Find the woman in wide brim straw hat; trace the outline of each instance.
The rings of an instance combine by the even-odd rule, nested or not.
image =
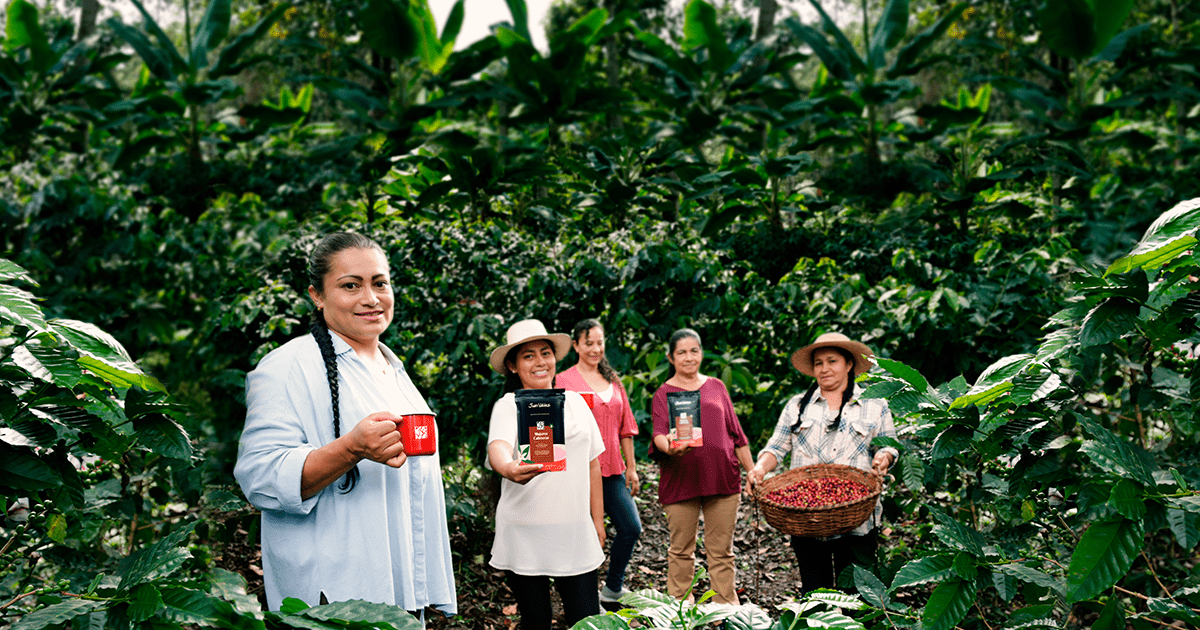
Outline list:
[[[546,472],[540,464],[521,464],[518,454],[518,413],[515,390],[551,389],[555,387],[556,361],[565,357],[572,343],[568,334],[549,333],[540,321],[531,319],[515,323],[506,332],[506,343],[492,351],[489,362],[494,370],[506,376],[505,393],[493,406],[488,435],[488,466],[501,475],[501,496],[496,513],[496,531],[489,564],[505,572],[507,582],[514,593],[523,630],[551,628],[550,577],[563,602],[567,628],[581,619],[600,612],[596,572],[604,559],[603,499],[599,455],[605,450],[600,431],[583,397],[575,391],[564,391],[563,415],[566,469]]]
[[[848,465],[880,475],[885,474],[899,455],[893,447],[876,447],[872,442],[878,436],[897,437],[892,416],[885,400],[857,398],[853,378],[870,370],[874,354],[869,347],[842,334],[833,332],[820,335],[814,342],[794,352],[791,359],[797,370],[817,380],[804,394],[797,394],[786,403],[771,437],[748,476],[746,491],[750,492],[791,452],[791,468],[828,463]],[[850,564],[873,564],[882,507],[878,501],[873,514],[860,526],[846,535],[822,539],[792,536],[791,543],[800,569],[802,592],[836,587],[836,577]]]

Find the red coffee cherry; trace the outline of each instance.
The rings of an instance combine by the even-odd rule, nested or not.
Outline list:
[[[854,502],[872,494],[868,487],[855,481],[834,477],[823,477],[803,480],[789,486],[771,491],[764,496],[766,500],[786,507],[811,508],[834,506]]]

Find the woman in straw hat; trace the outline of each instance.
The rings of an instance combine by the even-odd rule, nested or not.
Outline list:
[[[853,377],[868,371],[874,354],[867,346],[838,333],[827,333],[818,337],[815,342],[796,351],[790,359],[798,371],[817,379],[806,393],[794,396],[786,404],[770,439],[748,476],[747,488],[749,492],[791,452],[791,468],[817,464],[832,463],[852,466],[881,475],[885,474],[899,455],[893,447],[879,448],[871,443],[878,436],[896,437],[892,416],[885,400],[856,398]],[[877,502],[873,514],[860,526],[846,535],[822,539],[792,536],[791,543],[800,569],[802,592],[835,587],[837,575],[850,564],[873,564],[882,506]]]
[[[601,434],[585,401],[577,392],[564,391],[565,470],[545,472],[540,464],[521,464],[518,455],[518,410],[514,392],[519,389],[553,389],[557,360],[564,358],[572,344],[568,334],[548,333],[541,321],[530,319],[515,323],[506,331],[506,344],[492,351],[489,363],[494,370],[506,376],[505,395],[493,405],[488,436],[488,466],[502,476],[500,501],[496,513],[496,530],[490,565],[506,572],[507,581],[516,598],[522,630],[551,628],[550,578],[563,601],[567,628],[581,619],[600,612],[596,571],[604,559],[603,499],[599,458],[604,449]]]
[[[747,439],[734,411],[727,389],[721,379],[700,374],[703,351],[699,335],[695,330],[684,328],[672,334],[668,345],[669,378],[654,394],[652,405],[654,428],[651,455],[662,462],[658,501],[663,505],[670,533],[667,585],[668,595],[680,600],[689,600],[693,595],[689,591],[693,579],[695,550],[700,517],[703,512],[705,551],[715,602],[738,605],[739,601],[735,584],[736,569],[732,542],[740,498],[741,478],[739,467],[749,470],[753,465]],[[698,391],[700,395],[700,417],[703,428],[702,446],[672,446],[669,437],[669,392]]]

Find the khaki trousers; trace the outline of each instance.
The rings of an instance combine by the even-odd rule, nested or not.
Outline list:
[[[740,494],[708,496],[666,505],[664,509],[670,533],[670,546],[668,552],[668,570],[667,589],[669,595],[679,600],[685,600],[692,596],[689,589],[695,570],[695,550],[699,523],[703,513],[704,529],[704,544],[710,580],[715,594],[712,600],[719,603],[739,604],[735,584],[735,561],[732,547],[734,527],[736,523]]]

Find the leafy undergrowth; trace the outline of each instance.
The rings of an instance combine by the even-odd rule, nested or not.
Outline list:
[[[433,611],[428,614],[429,629],[498,629],[517,628],[519,621],[512,593],[505,584],[503,574],[487,565],[487,555],[492,542],[491,531],[480,531],[478,519],[461,518],[452,523],[452,546],[457,557],[456,570],[460,615],[448,619]],[[799,596],[799,575],[794,566],[794,559],[785,536],[761,520],[751,499],[744,496],[739,509],[735,541],[738,565],[738,593],[742,603],[754,603],[769,611],[778,612],[778,606]],[[657,499],[658,468],[649,462],[641,462],[639,466],[643,489],[635,498],[643,525],[643,533],[626,574],[626,588],[633,590],[654,589],[665,592],[669,535],[665,518]],[[226,545],[217,560],[219,566],[241,573],[248,580],[248,592],[262,596],[261,562],[257,545],[247,545],[241,538]],[[556,627],[565,628],[558,596],[552,593],[556,611]],[[697,565],[704,564],[703,529],[697,550]],[[711,586],[706,576],[696,587],[697,598]],[[599,573],[601,581],[608,568],[607,558]],[[478,491],[481,496],[489,492],[485,483]],[[246,535],[246,528],[237,533]]]

